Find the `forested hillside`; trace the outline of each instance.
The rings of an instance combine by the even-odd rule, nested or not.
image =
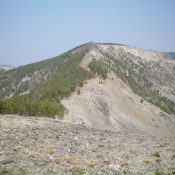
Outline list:
[[[0,82],[1,90],[0,92],[1,98],[4,98],[6,96],[10,96],[13,92],[13,97],[7,99],[1,99],[0,102],[0,114],[12,113],[21,115],[44,116],[55,117],[55,115],[62,117],[64,113],[65,108],[59,101],[64,97],[68,97],[78,86],[82,86],[84,81],[88,79],[93,77],[93,73],[87,71],[78,66],[87,51],[82,51],[80,52],[69,52],[62,55],[49,60],[44,61],[36,63],[21,67],[0,75]],[[21,94],[26,92],[27,90],[29,94]]]

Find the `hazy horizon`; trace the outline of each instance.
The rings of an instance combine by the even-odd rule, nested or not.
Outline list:
[[[76,0],[62,0],[58,1],[40,0],[36,1],[32,0],[28,1],[16,0],[12,1],[8,0],[0,0],[0,21],[1,25],[0,32],[0,65],[18,66],[35,62],[56,56],[73,48],[79,45],[90,41],[104,43],[119,43],[141,48],[159,51],[175,52],[175,1],[171,0],[161,0],[157,1],[145,0],[141,1],[137,0],[127,1],[129,0],[105,0],[97,1],[90,0],[86,1]]]

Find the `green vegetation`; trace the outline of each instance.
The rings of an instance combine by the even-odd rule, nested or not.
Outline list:
[[[155,175],[162,175],[162,173],[161,173],[157,170],[156,169]]]
[[[0,175],[14,175],[16,174],[9,171],[5,168],[0,167]]]
[[[17,78],[20,82],[20,80],[27,75],[33,75],[36,70],[38,71],[42,69],[47,70],[45,74],[49,71],[53,72],[51,78],[46,81],[44,81],[40,84],[37,84],[29,94],[25,95],[15,96],[9,99],[0,99],[0,114],[16,114],[34,116],[43,116],[54,117],[57,115],[62,118],[65,110],[64,106],[59,102],[63,97],[67,97],[78,87],[82,86],[84,81],[94,76],[92,72],[87,71],[79,67],[79,63],[84,56],[86,52],[77,52],[73,54],[68,52],[59,57],[30,65],[17,69],[9,74],[4,74],[4,76],[9,76],[9,80],[14,78],[14,82]],[[22,88],[21,92],[25,89]],[[28,86],[26,83],[27,88],[28,90]]]
[[[160,153],[157,151],[152,154],[156,157],[160,157]]]
[[[83,167],[77,166],[78,167],[74,167],[72,170],[72,173],[76,175],[85,174],[87,170]]]
[[[97,75],[102,77],[104,79],[108,78],[107,77],[108,70],[105,65],[104,62],[103,62],[99,60],[93,59],[89,64],[89,68],[95,73],[97,73]]]
[[[46,100],[29,100],[27,95],[25,96],[19,96],[9,99],[0,101],[0,113],[3,114],[15,114],[31,116],[43,116],[54,117],[55,115],[59,115],[60,118],[63,117],[64,111],[64,106],[60,103],[53,102],[46,99]]]
[[[6,169],[2,168],[0,168],[0,175],[8,174],[9,173]]]
[[[143,98],[143,100],[146,100],[153,104],[157,106],[169,114],[175,114],[175,103],[169,99],[161,95],[158,89],[149,81],[145,75],[143,70],[150,70],[141,62],[137,63],[141,65],[138,66],[137,64],[133,62],[134,58],[130,59],[132,57],[136,57],[128,53],[122,52],[122,49],[116,59],[116,56],[113,55],[106,52],[101,52],[104,56],[105,57],[103,61],[106,66],[110,69],[114,71],[117,75],[120,78],[126,83],[128,84],[133,91],[133,92],[137,94]]]

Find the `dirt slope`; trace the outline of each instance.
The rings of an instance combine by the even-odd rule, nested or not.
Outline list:
[[[80,91],[80,96],[76,92],[70,97],[68,99],[64,99],[62,102],[68,110],[64,117],[65,121],[72,123],[83,123],[88,126],[97,128],[102,129],[108,129],[117,131],[128,132],[142,132],[153,135],[165,136],[168,135],[175,135],[175,118],[170,116],[163,112],[158,108],[145,101],[141,102],[141,98],[132,92],[127,86],[127,85],[114,75],[110,75],[113,80],[109,79],[105,80],[102,84],[99,84],[99,79],[97,78],[90,80],[82,87]]]

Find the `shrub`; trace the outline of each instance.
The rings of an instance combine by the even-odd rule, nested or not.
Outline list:
[[[156,169],[155,175],[162,175],[162,173],[161,173],[157,170]]]
[[[160,157],[160,153],[157,151],[152,154],[156,157]]]
[[[106,66],[105,67],[105,63],[99,60],[93,59],[89,64],[89,68],[95,73],[97,73],[97,75],[102,77],[104,79],[108,78],[107,77],[108,70]]]

